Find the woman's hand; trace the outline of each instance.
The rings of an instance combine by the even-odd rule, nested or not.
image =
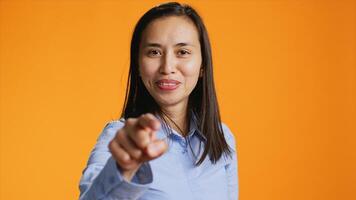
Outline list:
[[[120,169],[123,176],[127,181],[131,181],[132,178],[143,162],[151,160],[156,158],[162,155],[167,149],[167,144],[162,140],[156,140],[156,131],[158,131],[160,127],[160,123],[156,117],[149,113],[148,114],[144,114],[137,118],[128,118],[125,122],[124,127],[118,131],[113,139],[109,144],[109,148]]]

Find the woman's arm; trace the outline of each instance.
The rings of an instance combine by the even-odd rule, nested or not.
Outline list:
[[[151,169],[149,163],[143,163],[131,181],[132,182],[127,182],[122,176],[115,160],[110,153],[108,146],[109,142],[113,139],[117,131],[124,126],[124,123],[120,121],[113,121],[115,122],[108,123],[100,135],[94,148],[92,151],[86,167],[83,171],[79,186],[80,192],[80,200],[97,199],[95,200],[104,199],[137,199],[148,189],[153,178]]]
[[[234,136],[228,127],[224,124],[223,125],[223,129],[226,140],[228,144],[231,148],[233,150],[231,160],[231,162],[225,166],[225,168],[227,172],[228,183],[229,197],[230,200],[238,200],[239,198],[239,191],[238,172],[238,164],[237,157],[236,144]]]

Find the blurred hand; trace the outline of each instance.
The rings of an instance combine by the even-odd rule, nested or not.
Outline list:
[[[123,177],[129,182],[140,167],[142,163],[147,161],[152,160],[162,155],[167,150],[168,146],[165,141],[156,139],[156,133],[159,129],[161,125],[158,119],[153,115],[149,113],[144,114],[137,118],[128,118],[125,122],[125,124],[123,128],[117,131],[116,135],[109,144],[109,149],[111,152],[114,159],[115,159]]]

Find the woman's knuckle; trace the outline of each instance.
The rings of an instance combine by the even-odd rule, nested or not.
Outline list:
[[[135,122],[134,118],[128,118],[126,121],[125,125],[129,125],[129,126],[134,124],[134,120]]]
[[[136,159],[139,159],[141,156],[141,151],[137,150],[133,150],[131,153],[131,156]]]
[[[148,135],[146,131],[142,130],[141,130],[139,131],[138,131],[136,135],[138,136],[136,137],[140,140],[138,141],[145,142],[146,138],[147,140],[147,135]]]
[[[124,132],[121,130],[119,130],[116,135],[116,138],[120,139],[121,138],[124,136]]]
[[[129,162],[128,161],[130,160],[130,158],[128,154],[121,154],[119,160],[120,158],[121,162],[125,164]]]
[[[112,151],[113,149],[113,141],[115,140],[111,140],[108,145],[109,150]]]

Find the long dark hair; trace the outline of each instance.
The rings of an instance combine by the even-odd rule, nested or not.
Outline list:
[[[203,73],[189,97],[187,112],[187,122],[190,122],[190,111],[195,114],[198,127],[200,131],[206,138],[205,148],[201,157],[195,166],[200,165],[208,154],[211,162],[216,163],[224,153],[231,155],[231,151],[224,137],[219,110],[215,89],[213,77],[213,68],[211,47],[207,31],[202,19],[194,9],[188,5],[182,5],[176,2],[170,2],[155,7],[146,12],[139,20],[136,25],[132,37],[130,51],[130,68],[127,83],[125,101],[121,117],[126,119],[133,117],[137,117],[145,113],[162,113],[160,108],[153,98],[146,89],[139,74],[138,60],[139,56],[139,46],[141,41],[142,33],[150,22],[161,17],[174,16],[184,16],[189,18],[194,23],[198,30],[201,47]]]

